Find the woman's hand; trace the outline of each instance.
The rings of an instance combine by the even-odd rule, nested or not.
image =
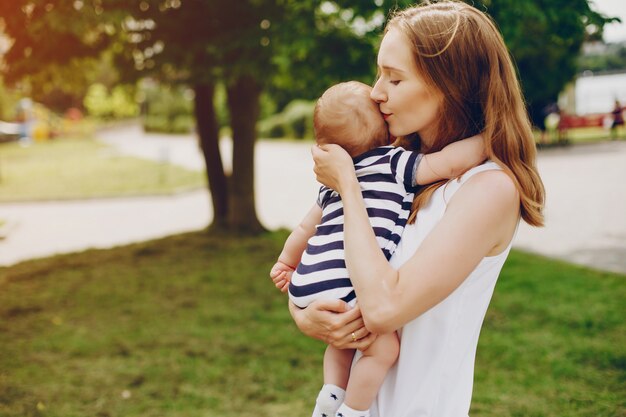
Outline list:
[[[353,183],[357,183],[353,162],[351,157],[340,145],[330,144],[326,145],[313,145],[311,152],[315,163],[314,171],[319,182],[341,194],[344,186]]]
[[[366,350],[374,341],[377,337],[366,329],[358,305],[351,309],[346,303],[340,300],[320,300],[312,302],[308,307],[301,309],[290,302],[289,307],[292,316],[296,324],[303,333],[340,349],[351,349]]]

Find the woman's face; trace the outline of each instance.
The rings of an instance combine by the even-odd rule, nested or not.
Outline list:
[[[441,94],[428,86],[418,73],[414,61],[413,53],[406,37],[400,30],[392,27],[384,36],[379,50],[377,63],[379,73],[379,77],[371,93],[371,98],[377,103],[382,114],[389,127],[390,133],[394,136],[402,136],[417,132],[425,145],[432,144],[436,130],[436,121],[443,98]]]

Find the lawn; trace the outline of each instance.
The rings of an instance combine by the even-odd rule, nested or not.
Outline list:
[[[565,137],[568,142],[572,144],[589,143],[601,142],[611,140],[610,131],[601,127],[587,127],[583,128],[576,128],[568,129],[565,134]],[[551,145],[558,144],[557,135],[556,131],[550,131],[547,137],[548,144]],[[533,131],[535,138],[535,142],[539,144],[540,142],[540,133],[537,129]],[[619,139],[624,141],[625,135],[623,128],[619,133]]]
[[[16,143],[0,144],[0,202],[34,200],[85,198],[149,194],[163,194],[185,189],[200,187],[206,183],[204,173],[191,171],[174,166],[120,155],[112,148],[90,139],[82,138],[67,138],[35,143],[25,148]]]
[[[307,416],[320,385],[323,344],[299,334],[287,312],[285,296],[274,289],[267,274],[287,235],[284,231],[253,238],[229,239],[194,233],[108,250],[91,251],[26,262],[0,271],[0,415],[8,417],[41,416],[60,417],[83,416],[150,416],[267,417],[281,415]],[[513,252],[502,274],[483,328],[478,354],[472,417],[614,417],[626,415],[626,326],[625,322],[626,276],[595,271],[519,252]]]

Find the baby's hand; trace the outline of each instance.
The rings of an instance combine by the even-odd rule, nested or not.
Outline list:
[[[279,261],[271,268],[270,277],[273,281],[276,287],[283,293],[287,291],[291,280],[291,277],[295,269]]]

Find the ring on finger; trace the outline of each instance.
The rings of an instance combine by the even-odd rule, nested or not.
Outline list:
[[[354,332],[351,333],[352,341],[355,342],[357,341],[357,338]]]

